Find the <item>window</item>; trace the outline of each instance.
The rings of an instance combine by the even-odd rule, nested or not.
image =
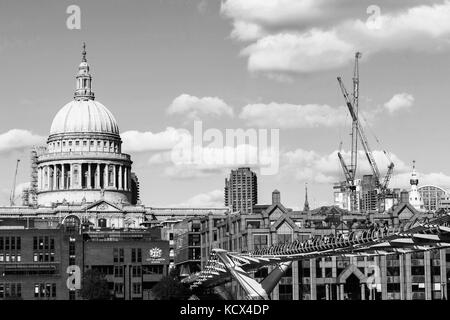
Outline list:
[[[21,287],[21,283],[0,283],[0,299],[12,297],[15,298],[21,298],[21,291],[22,293]]]
[[[34,286],[34,297],[37,298],[56,298],[56,283],[35,283]]]
[[[113,251],[113,260],[116,264],[118,261],[118,248],[114,248]]]
[[[290,234],[279,234],[277,235],[278,241],[278,243],[284,243],[291,242],[292,240],[292,235]]]
[[[142,273],[145,274],[149,275],[152,274],[163,274],[163,265],[144,265],[146,266],[142,266]]]
[[[119,262],[124,262],[124,250],[125,249],[121,248],[119,250]]]
[[[115,283],[114,288],[115,293],[118,294],[122,295],[124,290],[123,291],[124,287],[122,283]]]
[[[131,251],[131,262],[134,263],[136,262],[136,249],[132,248]]]
[[[254,250],[259,250],[263,248],[267,247],[268,243],[268,236],[266,235],[254,235]]]
[[[124,272],[123,266],[114,266],[114,277],[123,277],[124,273],[123,270]]]
[[[54,262],[55,256],[55,251],[54,253],[55,245],[55,241],[53,237],[49,236],[43,236],[39,237],[33,237],[33,262]],[[19,246],[18,242],[16,246]]]
[[[390,292],[400,292],[400,283],[387,283],[387,291]]]
[[[133,294],[141,294],[141,287],[142,287],[140,283],[133,283]]]
[[[292,300],[292,294],[293,290],[292,289],[292,285],[288,284],[289,285],[281,284],[279,286],[279,300]]]
[[[424,267],[422,266],[412,266],[411,269],[411,274],[414,275],[423,275],[425,274]]]
[[[143,249],[139,248],[137,250],[137,262],[141,263],[142,261],[142,250]]]
[[[132,277],[141,277],[142,273],[142,271],[141,266],[132,266]]]
[[[98,227],[101,228],[107,228],[107,220],[103,218],[99,219],[98,220]]]

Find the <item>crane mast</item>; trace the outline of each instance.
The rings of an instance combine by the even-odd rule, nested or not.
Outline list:
[[[10,205],[13,206],[15,205],[15,192],[17,179],[18,169],[20,161],[20,159],[17,159],[15,173],[13,183],[13,185],[10,198]]]
[[[352,131],[351,135],[352,139],[351,154],[351,161],[350,168],[352,176],[352,180],[354,181],[356,176],[357,163],[358,159],[358,122],[354,120],[352,122]],[[358,117],[359,103],[359,59],[361,56],[361,52],[356,52],[355,55],[354,69],[353,84],[353,107],[356,117]]]
[[[373,173],[376,179],[377,185],[380,186],[381,176],[378,168],[374,158],[371,151],[368,141],[362,128],[358,121],[358,118],[356,114],[351,101],[348,93],[340,77],[337,78],[339,83],[341,90],[346,101],[347,106],[351,115],[353,122],[356,123],[356,127],[367,158],[371,167]]]
[[[388,185],[394,169],[394,164],[384,150],[384,152],[390,162],[386,176],[382,178],[364,131],[359,121],[358,111],[359,107],[359,68],[358,59],[362,56],[358,51],[355,55],[355,61],[353,81],[353,99],[351,99],[340,76],[337,78],[348,109],[352,118],[352,143],[351,164],[348,168],[340,152],[337,153],[346,178],[347,184],[352,191],[351,196],[354,196],[356,168],[357,162],[357,158],[358,136],[362,145],[374,176],[376,186],[379,190],[381,195],[384,196],[387,190]]]

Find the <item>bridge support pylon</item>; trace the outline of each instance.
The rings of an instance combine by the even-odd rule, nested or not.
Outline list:
[[[220,249],[215,249],[214,251],[219,259],[225,266],[232,276],[241,286],[246,293],[249,299],[254,300],[270,300],[269,296],[272,292],[288,268],[292,265],[292,261],[285,262],[277,264],[276,266],[266,278],[260,283],[254,279],[245,271],[240,266],[240,264],[230,257],[227,251]]]

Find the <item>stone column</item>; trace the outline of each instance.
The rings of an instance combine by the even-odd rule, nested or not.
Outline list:
[[[54,165],[53,168],[53,190],[57,190],[57,165]]]
[[[326,284],[325,287],[326,300],[330,300],[330,294],[329,290],[330,288],[329,284]]]
[[[88,171],[87,186],[88,189],[92,189],[92,183],[91,185],[92,178],[92,174],[91,165],[89,162],[88,167]]]
[[[79,166],[78,179],[78,183],[79,189],[82,189],[82,165],[80,162]]]
[[[117,189],[117,170],[116,165],[113,165],[113,185],[114,189]]]
[[[128,190],[131,191],[131,168],[127,168],[128,182]]]
[[[68,189],[73,189],[73,164],[70,164],[70,184],[68,185]]]
[[[128,171],[127,167],[124,167],[124,184],[125,184],[124,188],[127,192],[129,190],[128,177]]]
[[[50,167],[48,166],[46,166],[47,178],[47,188],[45,189],[50,190]]]
[[[344,300],[344,284],[340,284],[340,290],[341,300]]]
[[[361,300],[365,300],[365,284],[361,284]]]
[[[96,189],[100,189],[100,174],[101,176],[100,168],[100,164],[97,164],[96,167],[96,174],[95,172],[96,176],[95,187]]]
[[[109,168],[107,164],[106,163],[104,170],[104,189],[107,189],[109,185]]]
[[[61,180],[62,188],[59,189],[63,189],[64,191],[65,187],[65,173],[64,162],[61,166]]]
[[[340,297],[340,285],[338,284],[336,284],[336,300],[341,300]]]
[[[123,190],[123,186],[122,181],[123,183],[123,178],[122,165],[120,165],[119,168],[119,172],[118,179],[119,177],[118,186],[119,190]]]

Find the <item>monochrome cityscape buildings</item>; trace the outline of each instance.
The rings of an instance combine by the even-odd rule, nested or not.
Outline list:
[[[173,270],[182,278],[199,271],[206,265],[212,250],[218,248],[232,252],[249,252],[273,245],[350,233],[382,226],[411,227],[424,218],[433,219],[450,209],[450,200],[446,191],[436,186],[421,186],[414,165],[411,173],[410,190],[393,189],[386,195],[382,194],[376,175],[367,175],[355,180],[351,194],[347,184],[339,183],[334,187],[334,205],[313,208],[309,202],[307,186],[302,210],[294,210],[284,205],[281,191],[273,190],[270,204],[258,203],[258,183],[256,173],[249,167],[233,168],[224,183],[224,207],[172,208],[147,207],[141,203],[139,181],[133,170],[131,156],[123,153],[118,123],[110,111],[96,100],[92,87],[92,77],[84,46],[77,75],[74,99],[59,110],[53,121],[46,146],[34,148],[31,154],[31,186],[24,192],[22,205],[0,207],[0,299],[29,299],[70,300],[82,299],[77,288],[67,287],[68,267],[80,267],[81,277],[90,270],[104,274],[113,299],[138,300],[154,299],[152,288]],[[447,248],[430,251],[392,255],[312,258],[294,262],[282,277],[270,297],[275,300],[413,300],[417,299],[436,300],[448,298],[450,277],[450,252]],[[234,279],[217,288],[222,294],[237,299],[245,299],[245,293]],[[263,280],[274,267],[264,267],[252,273],[255,279]],[[373,279],[374,287],[367,286],[369,279]],[[379,200],[379,194],[383,195],[383,204]]]

